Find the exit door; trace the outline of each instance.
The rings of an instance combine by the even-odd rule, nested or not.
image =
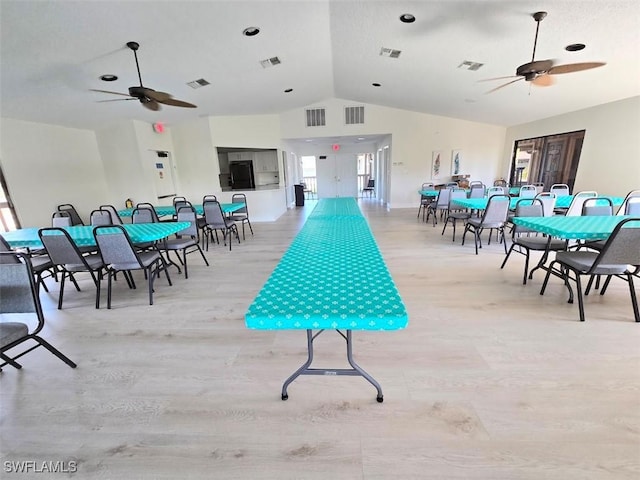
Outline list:
[[[317,190],[318,198],[347,197],[357,197],[358,193],[357,180],[357,157],[353,154],[345,154],[341,155],[333,155],[319,156],[316,161]]]

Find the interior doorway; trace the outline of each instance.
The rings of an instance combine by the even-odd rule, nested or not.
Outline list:
[[[548,191],[553,184],[560,183],[567,184],[572,192],[574,184],[585,134],[585,130],[515,141],[512,160],[510,182],[511,186],[520,186],[526,184],[540,183],[544,185],[544,190]]]
[[[357,154],[342,154],[340,155],[322,155],[317,158],[316,164],[317,186],[317,198],[350,197],[358,198]]]
[[[12,231],[21,228],[12,202],[8,190],[7,184],[1,166],[0,169],[0,232]]]

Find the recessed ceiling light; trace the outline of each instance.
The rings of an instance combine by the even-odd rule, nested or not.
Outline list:
[[[401,22],[406,23],[411,23],[415,22],[416,19],[414,15],[406,13],[404,14],[402,14],[399,18]]]
[[[381,87],[381,84],[379,83],[372,83],[372,86],[377,87]]]
[[[583,50],[586,46],[585,44],[577,43],[574,44],[566,45],[565,50],[573,52],[574,51],[578,51]]]
[[[289,89],[286,89],[285,88],[284,93],[289,93],[293,91],[293,89],[291,88],[287,88]]]
[[[100,78],[103,81],[108,82],[112,82],[117,80],[119,78],[115,75],[111,74],[107,74],[100,76]]]
[[[365,137],[357,137],[357,140],[360,141],[365,140]]]
[[[261,30],[257,27],[248,27],[243,30],[243,35],[249,37],[256,36],[260,31]]]

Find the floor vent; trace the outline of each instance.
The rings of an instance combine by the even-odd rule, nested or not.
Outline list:
[[[364,106],[351,106],[349,107],[345,107],[345,124],[349,125],[354,124],[364,124]]]
[[[326,126],[326,121],[325,108],[318,108],[314,109],[305,109],[306,117],[306,127]]]

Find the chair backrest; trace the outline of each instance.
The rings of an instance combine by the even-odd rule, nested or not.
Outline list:
[[[208,195],[204,195],[202,201],[203,206],[205,202],[210,201],[217,201],[217,199],[216,195],[210,194]]]
[[[434,188],[435,186],[435,184],[431,182],[425,182],[427,183],[423,183],[421,187],[421,190],[429,190]]]
[[[240,214],[244,214],[248,216],[247,202],[245,194],[233,194],[232,197],[232,203],[245,203],[245,206],[233,212],[234,215]]]
[[[515,217],[540,217],[544,216],[544,206],[543,201],[539,198],[523,198],[525,199],[520,199],[516,202],[515,211]],[[516,224],[512,232],[514,234],[533,232],[534,230]]]
[[[136,224],[143,223],[157,223],[157,217],[154,210],[146,207],[136,207],[132,213],[132,223]]]
[[[486,189],[485,185],[480,182],[475,184],[470,185],[470,189],[469,198],[484,198],[484,197],[486,193]]]
[[[178,206],[175,205],[178,203],[185,204],[187,201],[186,197],[182,196],[175,196],[172,201],[174,208],[176,208],[176,212],[178,207]]]
[[[565,215],[568,216],[582,216],[582,208],[585,201],[589,198],[597,197],[597,192],[583,191],[575,194],[571,202]]]
[[[625,198],[622,204],[618,210],[617,215],[640,215],[640,190],[633,190],[628,193]]]
[[[447,182],[445,186],[445,188],[459,187],[457,186],[459,186],[457,182]]]
[[[57,210],[61,212],[67,212],[71,218],[71,225],[85,225],[81,218],[74,206],[71,204],[61,204],[63,205],[58,205]]]
[[[53,264],[58,265],[72,264],[77,265],[86,265],[86,261],[66,230],[52,227],[53,228],[43,228],[38,231],[39,238]]]
[[[570,195],[570,190],[568,185],[566,184],[553,184],[550,189],[550,193],[554,193],[558,196],[563,196]]]
[[[583,202],[582,211],[582,216],[608,216],[613,215],[613,211],[614,209],[612,200],[610,198],[602,197],[590,197]]]
[[[509,187],[509,183],[505,180],[503,179],[498,179],[494,181],[493,186],[496,186]]]
[[[38,320],[38,324],[36,328],[31,330],[31,334],[36,334],[43,328],[44,322],[44,318],[35,281],[32,273],[33,268],[28,254],[11,251],[10,252],[0,251],[0,297],[2,300],[0,303],[0,314],[21,313],[36,313]]]
[[[69,213],[65,211],[58,211],[53,213],[52,217],[52,221],[51,223],[52,227],[65,227],[72,226],[72,221],[71,217]]]
[[[520,187],[519,193],[519,197],[522,198],[535,198],[538,192],[536,187],[533,185],[524,185]]]
[[[507,193],[505,189],[507,187],[498,186],[495,186],[487,188],[487,197],[489,198],[493,196],[494,195],[506,195]]]
[[[108,211],[111,215],[111,218],[112,224],[122,224],[122,220],[119,216],[117,211],[113,205],[101,205],[99,210],[104,210]]]
[[[90,222],[92,226],[103,225],[109,225],[113,224],[111,213],[108,210],[98,209],[92,211],[90,215]]]
[[[367,183],[367,188],[372,189],[370,188],[375,188],[375,179],[369,179]]]
[[[122,225],[115,225],[111,226],[96,226],[93,230],[93,234],[100,254],[105,265],[115,265],[132,264],[134,269],[142,265],[127,233]]]
[[[142,202],[144,203],[139,203],[136,205],[136,209],[144,209],[149,210],[149,213],[144,215],[146,215],[150,214],[152,219],[151,221],[143,222],[136,222],[139,223],[156,223],[160,221],[155,209],[151,203],[150,203]],[[133,214],[132,215],[132,223],[137,223],[133,221]],[[133,213],[135,213],[135,209],[134,211]]]
[[[451,189],[447,188],[442,188],[439,192],[436,202],[436,208],[448,208],[449,204],[449,201],[451,193]]]
[[[203,208],[205,220],[205,223],[212,228],[226,228],[226,222],[219,202],[215,201],[208,201],[203,204]]]
[[[496,194],[489,197],[487,205],[481,220],[482,224],[488,224],[503,223],[506,221],[509,210],[510,202],[510,197],[507,195]]]
[[[450,194],[449,197],[449,209],[457,208],[461,208],[454,205],[453,204],[454,200],[459,199],[466,199],[467,197],[466,191],[463,189],[452,189]]]
[[[8,255],[0,257],[0,263],[19,263],[20,261],[19,257],[15,256]],[[9,244],[1,234],[0,237],[0,252],[13,252]]]
[[[177,232],[177,235],[190,236],[196,239],[199,239],[199,231],[197,225],[197,215],[195,210],[192,206],[188,205],[177,208],[176,221],[181,222],[190,222],[190,226],[184,229]]]
[[[537,182],[531,184],[536,187],[536,190],[537,194],[538,194],[543,192],[545,187],[544,183]]]
[[[557,197],[556,194],[549,192],[543,192],[538,194],[535,198],[540,200],[543,205],[543,212],[545,217],[549,217],[554,215],[554,210]]]
[[[469,184],[470,188],[471,188],[475,185],[484,187],[484,185],[482,181],[470,181]]]
[[[637,247],[640,245],[640,216],[626,219],[619,223],[607,240],[599,255],[594,262],[591,270],[596,269],[598,265],[627,265],[640,266],[640,248]]]

